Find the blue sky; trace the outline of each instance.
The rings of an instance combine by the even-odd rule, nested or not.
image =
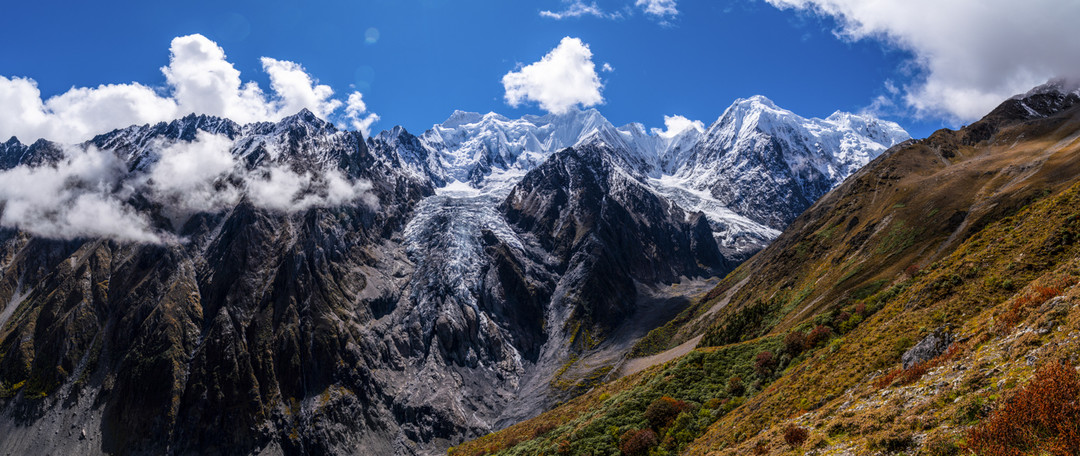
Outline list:
[[[75,88],[137,82],[166,96],[170,88],[160,68],[170,64],[170,43],[175,37],[199,33],[221,47],[244,81],[254,81],[268,93],[272,88],[260,56],[297,63],[313,78],[332,89],[342,102],[353,91],[360,92],[368,110],[379,115],[374,132],[400,124],[416,134],[445,119],[455,109],[499,112],[512,117],[542,111],[534,102],[511,108],[504,99],[503,75],[542,58],[566,36],[576,37],[589,47],[602,85],[603,103],[596,107],[615,124],[639,121],[650,127],[661,127],[664,115],[681,115],[711,124],[734,99],[760,93],[800,115],[824,117],[836,110],[857,111],[874,106],[882,117],[898,122],[918,138],[944,126],[955,126],[985,108],[989,101],[974,107],[932,104],[938,78],[963,88],[964,75],[954,77],[933,62],[941,53],[928,38],[881,17],[889,11],[868,13],[841,0],[663,0],[678,12],[664,15],[649,14],[632,0],[609,0],[581,3],[602,10],[607,17],[586,16],[558,19],[541,16],[540,11],[561,12],[575,3],[568,0],[514,1],[387,0],[310,2],[265,0],[257,2],[73,2],[60,6],[28,1],[6,6],[9,19],[0,32],[0,76],[33,79],[43,100]],[[1050,68],[1006,87],[994,81],[974,83],[988,101],[1069,69]],[[343,105],[327,116],[341,118]],[[1077,16],[1070,7],[1065,18]],[[614,70],[599,70],[606,63]]]

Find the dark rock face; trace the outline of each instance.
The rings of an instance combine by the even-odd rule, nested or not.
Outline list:
[[[500,207],[509,223],[522,232],[527,233],[555,258],[556,268],[562,275],[560,284],[575,307],[570,321],[583,324],[582,329],[605,333],[633,314],[636,295],[634,283],[671,283],[684,276],[704,277],[723,274],[733,268],[721,255],[706,221],[701,214],[687,215],[682,209],[656,195],[634,178],[633,170],[620,167],[611,159],[613,153],[603,143],[564,149],[526,176],[507,197]]]
[[[916,364],[928,361],[944,353],[954,341],[954,336],[943,329],[939,328],[924,338],[914,346],[903,354],[901,359],[903,368],[906,369]]]

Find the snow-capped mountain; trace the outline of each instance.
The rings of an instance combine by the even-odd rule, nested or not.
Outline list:
[[[368,142],[373,149],[393,150],[415,174],[429,176],[437,186],[459,180],[483,193],[503,197],[526,174],[556,151],[575,145],[606,144],[624,169],[633,174],[654,191],[679,205],[684,211],[704,213],[726,255],[735,260],[744,259],[780,234],[781,229],[824,193],[891,146],[910,137],[899,125],[869,116],[837,112],[825,119],[804,118],[781,108],[761,95],[735,101],[704,133],[692,127],[665,135],[649,133],[639,122],[616,128],[595,109],[513,119],[492,113],[484,115],[457,111],[447,120],[415,138],[399,127],[383,132]]]
[[[906,131],[894,123],[866,116],[837,112],[824,119],[802,117],[779,107],[762,95],[736,101],[707,130],[670,175],[653,181],[663,193],[670,195],[686,208],[699,208],[709,216],[717,231],[721,242],[744,252],[749,245],[759,248],[773,238],[802,211],[849,175],[892,146],[910,138]]]

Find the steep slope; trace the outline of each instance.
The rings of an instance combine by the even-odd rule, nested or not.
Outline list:
[[[176,234],[189,242],[154,245],[97,239],[50,240],[7,229],[3,230],[3,269],[0,301],[5,303],[3,329],[0,333],[0,381],[4,386],[4,451],[27,453],[58,451],[86,453],[233,452],[266,447],[288,452],[362,448],[390,452],[396,439],[392,380],[379,373],[391,352],[374,338],[381,300],[369,290],[386,280],[377,272],[394,260],[377,252],[391,233],[399,231],[413,205],[432,188],[423,182],[384,178],[398,173],[368,152],[359,134],[333,131],[333,127],[303,113],[278,123],[240,127],[220,119],[193,116],[168,124],[132,128],[94,139],[93,143],[113,150],[135,169],[155,159],[156,143],[194,138],[197,131],[237,135],[233,153],[249,162],[274,161],[308,171],[326,164],[354,179],[367,179],[380,203],[378,211],[366,204],[320,208],[291,213],[256,207],[247,199],[223,210],[197,214],[184,222]],[[161,206],[145,206],[160,230],[173,230],[168,221],[154,215]]]
[[[929,138],[896,146],[825,196],[802,215],[772,245],[736,269],[716,289],[638,346],[642,353],[655,353],[703,335],[699,348],[670,363],[655,366],[596,389],[535,419],[454,449],[453,454],[510,454],[656,451],[689,454],[788,454],[805,447],[845,454],[867,454],[917,450],[955,454],[968,426],[985,416],[982,407],[1024,383],[1036,366],[1070,355],[1077,347],[1069,324],[1080,317],[1073,309],[1077,291],[1080,205],[1080,97],[1070,92],[1039,90],[1004,103],[983,119],[959,131],[940,130]],[[810,434],[800,439],[798,428]]]
[[[512,190],[500,207],[509,223],[520,232],[530,235],[555,258],[558,270],[564,273],[561,286],[572,291],[573,318],[583,325],[582,332],[574,336],[585,338],[590,331],[605,333],[633,315],[632,305],[636,298],[635,283],[673,283],[681,277],[710,276],[724,273],[733,267],[723,259],[712,239],[706,220],[701,214],[690,214],[653,193],[637,178],[618,164],[614,150],[602,142],[562,150],[531,173]]]

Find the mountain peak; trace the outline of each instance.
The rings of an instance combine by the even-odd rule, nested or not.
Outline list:
[[[754,95],[747,98],[741,98],[734,101],[731,106],[736,107],[752,108],[759,107],[757,108],[781,109],[770,99],[763,95],[757,94],[759,95]]]
[[[335,129],[331,123],[320,118],[307,108],[303,108],[296,114],[284,118],[278,123],[285,126],[308,125],[320,130],[325,129]]]
[[[448,119],[440,125],[445,128],[455,128],[463,125],[476,123],[483,119],[483,115],[479,114],[480,113],[459,110],[455,110]]]
[[[1080,95],[1080,79],[1062,78],[1054,78],[1049,80],[1045,83],[1035,87],[1025,93],[1016,95],[1010,98],[1020,100],[1029,98],[1035,95],[1046,94],[1059,94],[1064,95],[1075,94]]]

